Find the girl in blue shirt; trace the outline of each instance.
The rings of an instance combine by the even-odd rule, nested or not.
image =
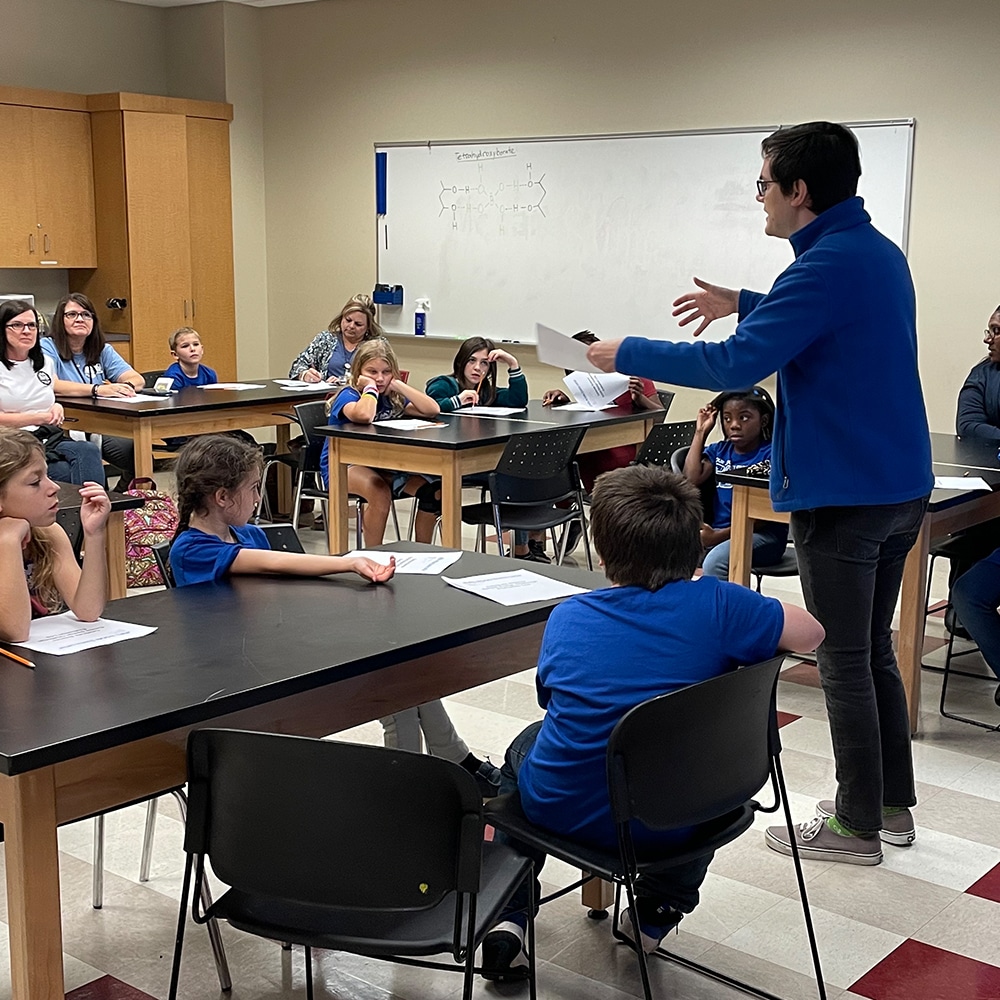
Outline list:
[[[395,568],[394,561],[384,566],[370,559],[271,551],[266,535],[257,527],[248,523],[258,503],[262,469],[262,453],[259,449],[233,437],[222,435],[203,435],[193,439],[182,449],[176,468],[179,509],[179,526],[169,555],[177,586],[220,581],[230,574],[273,574],[307,576],[319,576],[353,571],[364,579],[379,583],[391,579]]]
[[[428,395],[402,381],[397,359],[389,343],[381,338],[362,342],[355,352],[348,383],[329,402],[330,421],[348,421],[361,424],[402,417],[415,418],[434,418],[441,412],[438,403]],[[394,480],[398,483],[396,492],[417,497],[418,509],[415,524],[415,540],[430,543],[441,508],[438,485],[421,476],[356,465],[348,467],[348,490],[365,499],[364,532],[366,544],[381,544],[393,496]],[[321,458],[321,469],[324,481],[328,481],[328,448],[324,447]]]
[[[764,388],[754,387],[748,390],[722,393],[698,411],[695,434],[684,464],[684,475],[693,485],[700,486],[716,473],[758,467],[762,477],[769,473],[771,454],[771,439],[774,423],[774,405]],[[708,551],[702,565],[704,574],[728,580],[732,510],[732,486],[726,483],[716,483],[711,521],[703,526],[701,535],[703,544]],[[753,538],[752,566],[770,566],[780,560],[786,548],[788,533],[787,525],[768,522],[756,522]],[[720,418],[725,439],[707,446],[704,441]]]

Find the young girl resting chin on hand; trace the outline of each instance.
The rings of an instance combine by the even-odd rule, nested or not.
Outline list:
[[[329,420],[365,424],[396,418],[435,418],[441,412],[438,403],[426,394],[402,381],[397,358],[388,342],[379,338],[362,342],[355,352],[348,383],[328,403]],[[364,527],[365,544],[381,545],[396,482],[396,492],[417,498],[418,510],[415,522],[415,539],[419,542],[431,542],[436,521],[441,511],[439,485],[422,476],[351,464],[347,474],[349,492],[365,498]],[[324,482],[328,482],[329,452],[325,446],[321,456],[320,466]]]
[[[109,593],[105,552],[106,525],[111,503],[102,485],[86,481],[79,489],[82,500],[80,516],[85,542],[85,555],[82,570],[77,561],[67,534],[57,522],[59,486],[48,477],[44,449],[36,437],[25,430],[0,428],[0,641],[17,642],[27,640],[31,619],[69,609],[82,621],[95,621],[103,610]]]
[[[178,586],[221,580],[229,574],[270,574],[312,576],[351,572],[373,582],[383,582],[391,578],[395,569],[394,561],[385,567],[371,559],[272,551],[262,530],[248,523],[257,506],[262,472],[262,451],[239,439],[221,435],[203,435],[195,438],[183,447],[177,462],[176,471],[179,511],[179,524],[170,552],[170,563]]]

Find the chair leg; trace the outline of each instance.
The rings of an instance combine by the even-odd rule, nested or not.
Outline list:
[[[536,894],[534,865],[527,875],[528,883],[527,938],[529,969],[529,1000],[537,1000],[536,959],[535,928],[534,923],[536,907]]]
[[[294,530],[298,531],[298,526],[302,495],[305,483],[305,475],[301,471],[297,476],[293,501],[292,519],[291,523]]]
[[[156,820],[158,799],[154,798],[147,803],[147,812],[142,847],[139,877],[139,882],[148,882],[150,874],[152,847]]]
[[[92,905],[94,909],[101,909],[103,904],[105,819],[104,813],[94,817],[93,871],[92,882]]]
[[[402,536],[400,532],[400,527],[398,519],[398,516],[394,500],[390,500],[390,509],[397,541],[402,541]]]
[[[947,647],[944,667],[942,671],[942,684],[939,705],[939,712],[942,717],[972,725],[993,732],[1000,732],[1000,724],[994,725],[947,711],[945,705],[947,691],[949,680],[952,670],[951,664],[953,658],[976,651],[975,647],[955,653],[954,648],[955,634],[950,632]],[[958,671],[965,676],[972,676],[966,672]],[[996,681],[983,675],[982,679]]]
[[[186,859],[182,887],[177,928],[175,938],[175,945],[171,968],[171,973],[168,996],[168,1000],[176,1000],[184,936],[187,914],[187,905],[190,892],[190,886],[193,863],[193,856],[188,854]]]
[[[224,992],[229,992],[232,988],[232,982],[225,949],[217,919],[213,917],[206,923],[220,984],[220,989]],[[186,823],[187,811],[187,799],[183,789],[173,789],[171,793],[178,803],[182,821]],[[207,877],[202,882],[202,903],[206,912],[212,907],[212,899]]]
[[[313,986],[312,963],[312,949],[306,945],[305,950],[305,967],[306,989],[307,1000],[313,1000]]]
[[[363,518],[365,500],[359,497],[356,503],[356,548],[360,550],[364,547]],[[329,519],[327,519],[328,530],[329,532]]]

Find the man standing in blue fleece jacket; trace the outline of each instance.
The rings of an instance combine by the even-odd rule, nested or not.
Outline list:
[[[773,827],[766,832],[767,845],[789,855],[793,835],[804,857],[869,865],[882,861],[881,842],[908,845],[916,838],[910,807],[916,804],[906,697],[891,644],[891,623],[907,554],[918,534],[933,482],[928,428],[918,373],[914,289],[904,253],[876,230],[856,193],[861,170],[857,140],[847,128],[826,121],[780,129],[764,140],[757,196],[765,211],[765,234],[790,240],[796,258],[766,294],[723,288],[695,279],[698,288],[673,303],[681,325],[701,319],[695,337],[714,320],[738,312],[737,331],[723,342],[676,343],[635,338],[597,342],[587,357],[601,369],[692,387],[721,390],[756,384],[776,370],[779,402],[774,432],[770,489],[774,509],[790,513],[805,602],[827,633],[817,655],[836,761],[837,796],[817,804],[817,817],[793,828]]]

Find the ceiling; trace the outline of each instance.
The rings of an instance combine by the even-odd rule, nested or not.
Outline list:
[[[203,3],[215,2],[212,0],[120,0],[120,2],[133,3],[162,7],[177,7]],[[235,2],[254,7],[265,7],[306,2],[315,2],[315,0],[231,0]]]

